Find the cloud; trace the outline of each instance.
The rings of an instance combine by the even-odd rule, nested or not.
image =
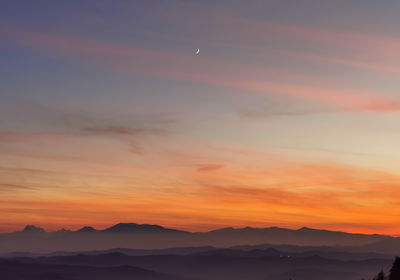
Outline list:
[[[231,62],[220,61],[216,58],[205,58],[196,62],[198,66],[195,70],[186,66],[192,63],[193,56],[164,51],[143,49],[122,45],[60,35],[53,35],[17,28],[6,28],[1,28],[13,40],[21,44],[39,49],[43,49],[77,57],[84,56],[97,56],[96,65],[124,73],[135,74],[140,73],[165,79],[180,80],[217,86],[227,87],[240,90],[244,93],[252,92],[269,96],[286,96],[308,101],[319,102],[326,105],[355,110],[374,111],[395,111],[400,109],[400,101],[396,99],[382,94],[382,93],[314,87],[285,82],[255,79],[254,76],[261,76],[266,69],[254,69],[250,66],[245,66]],[[132,68],[131,59],[140,64],[141,68]],[[244,73],[239,70],[244,68],[248,70]],[[312,31],[304,32],[314,36]],[[230,73],[222,70],[226,70],[229,65]],[[207,71],[198,71],[198,69],[207,69]]]
[[[130,141],[128,151],[135,155],[143,155],[144,151],[141,144],[145,140],[142,138],[151,136],[164,137],[170,134],[169,130],[159,128],[145,127],[137,127],[111,126],[106,126],[102,127],[88,127],[81,130],[85,134],[95,136],[120,137],[127,138],[126,141]]]
[[[360,69],[366,71],[372,71],[376,73],[388,74],[392,75],[400,73],[399,67],[393,63],[393,55],[400,46],[400,39],[396,37],[355,33],[343,30],[324,29],[317,27],[286,24],[269,21],[252,19],[224,6],[212,4],[205,4],[181,3],[187,14],[202,15],[197,10],[202,9],[215,29],[221,31],[214,27],[231,26],[229,30],[223,29],[225,41],[215,38],[207,40],[203,38],[183,36],[171,36],[171,34],[158,33],[154,31],[137,31],[142,34],[146,34],[169,40],[229,48],[246,50],[259,56],[268,53],[310,60]],[[325,55],[301,51],[295,51],[287,49],[268,47],[264,47],[261,38],[269,38],[276,35],[289,39],[323,45],[323,49],[327,49],[333,46],[336,49],[351,50],[352,54],[348,56]],[[162,13],[166,20],[172,18],[180,18],[181,14],[170,10],[170,14]],[[192,30],[198,28],[197,20],[184,21]],[[366,59],[357,58],[357,53],[368,52]],[[386,56],[387,60],[384,64],[381,58]]]
[[[31,190],[36,189],[32,187],[24,185],[16,184],[0,183],[0,191],[12,191],[27,190]]]
[[[125,136],[123,135],[130,136],[151,135],[163,135],[167,133],[167,131],[162,129],[148,128],[139,127],[137,128],[132,127],[112,126],[107,126],[103,127],[91,127],[85,128],[81,131],[91,134],[100,135],[120,135]]]
[[[225,17],[226,21],[236,26],[235,31],[240,32],[244,35],[253,37],[253,38],[259,34],[268,34],[272,35],[281,34],[285,37],[305,41],[310,41],[328,46],[333,46],[345,49],[352,49],[356,51],[364,51],[376,53],[383,55],[391,54],[389,55],[392,56],[400,46],[400,39],[396,37],[392,37],[380,35],[374,35],[358,33],[343,30],[325,29],[313,26],[285,24],[286,23],[278,23],[270,21],[257,20],[246,17],[246,18],[230,10],[230,16]]]
[[[205,164],[203,165],[199,165],[201,166],[197,168],[198,173],[199,172],[206,172],[215,171],[220,169],[224,167],[224,165],[220,164]]]
[[[275,52],[299,58],[306,60],[312,59],[313,60],[337,65],[341,65],[349,67],[381,73],[388,74],[400,74],[400,68],[388,65],[376,63],[367,62],[359,60],[355,60],[354,58],[340,58],[324,55],[318,55],[309,53],[293,52],[281,50],[271,50]]]
[[[274,116],[301,116],[319,114],[334,112],[344,112],[342,111],[333,111],[325,110],[327,111],[307,110],[299,110],[287,111],[283,110],[281,111],[271,110],[265,109],[267,110],[260,110],[256,111],[244,110],[239,112],[239,116],[246,119],[259,119],[266,118]]]
[[[18,123],[18,128],[20,124],[31,124],[37,129],[20,131],[20,129],[8,130],[0,130],[0,143],[8,144],[1,149],[6,153],[25,157],[49,159],[69,159],[74,160],[79,158],[83,159],[85,155],[91,157],[90,152],[86,149],[87,154],[81,151],[81,156],[74,152],[64,153],[62,149],[51,149],[62,142],[65,148],[69,147],[74,150],[79,149],[91,143],[94,137],[113,138],[125,146],[128,151],[138,155],[143,153],[142,143],[150,137],[159,137],[163,138],[172,134],[172,129],[179,121],[166,115],[158,113],[154,114],[146,113],[118,116],[114,115],[108,116],[103,114],[99,116],[94,112],[81,111],[74,108],[67,112],[65,108],[58,108],[55,106],[45,105],[27,101],[23,102],[19,101],[10,104],[9,112],[0,111],[0,114],[4,113],[4,118],[10,118],[10,114],[14,122]],[[23,110],[24,114],[13,115],[16,110]],[[98,143],[93,143],[93,146],[98,145]]]
[[[4,131],[0,131],[0,142],[7,143],[17,143],[21,142],[38,141],[57,141],[65,139],[66,134],[60,133],[50,133],[22,132]]]
[[[136,144],[133,144],[133,142],[130,146],[129,151],[133,154],[138,155],[142,155],[144,153],[142,148],[138,146],[140,145]]]
[[[244,119],[262,119],[275,116],[303,116],[319,114],[348,112],[352,110],[347,109],[335,108],[328,107],[315,109],[316,108],[309,108],[309,106],[305,106],[299,107],[298,104],[286,102],[287,103],[272,101],[258,108],[246,108],[238,110],[237,112],[239,116]]]

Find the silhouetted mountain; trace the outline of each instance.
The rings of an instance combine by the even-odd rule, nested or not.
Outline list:
[[[120,223],[116,225],[115,225],[104,230],[101,232],[110,233],[131,233],[135,234],[140,233],[147,233],[151,234],[156,233],[188,233],[183,231],[178,230],[165,228],[161,226],[157,225],[141,224],[141,225],[134,223]]]
[[[97,267],[130,266],[137,267],[170,275],[177,275],[187,279],[210,280],[240,280],[244,279],[259,280],[271,279],[280,280],[294,279],[299,280],[315,279],[332,280],[350,280],[359,279],[373,275],[382,268],[386,270],[391,266],[392,260],[373,259],[360,261],[344,261],[328,259],[317,256],[303,257],[284,256],[260,257],[247,257],[217,254],[193,255],[130,256],[120,253],[113,253],[102,255],[85,255],[31,258],[21,258],[15,259],[20,263],[49,265]]]
[[[115,248],[106,250],[86,251],[58,251],[48,254],[40,255],[43,256],[65,256],[81,254],[88,255],[96,255],[112,253],[121,253],[132,256],[158,255],[186,255],[198,253],[211,251],[212,250],[216,250],[217,248],[210,246],[203,247],[183,247],[162,249],[148,250],[133,249],[123,248]],[[24,257],[30,257],[31,254],[24,255],[24,253],[12,253],[3,255],[7,257],[9,256]],[[40,256],[39,254],[35,256]]]
[[[59,230],[55,233],[63,234],[67,233],[71,233],[72,231],[71,230],[67,230],[63,228]]]
[[[10,252],[8,253],[2,254],[1,253],[0,258],[9,258],[26,257],[30,258],[31,257],[36,257],[42,256],[44,255],[35,253],[27,252]]]
[[[275,249],[271,248],[264,250],[257,250],[247,251],[235,249],[227,248],[229,249],[216,249],[203,252],[195,253],[193,254],[196,255],[202,256],[213,255],[221,255],[230,256],[251,257],[267,257],[265,256],[271,257],[286,256],[289,254],[282,252],[281,252]]]
[[[215,249],[203,252],[195,253],[197,255],[224,255],[229,256],[252,257],[292,257],[301,258],[317,256],[330,259],[343,260],[356,260],[379,259],[393,259],[394,255],[371,253],[363,253],[338,251],[330,250],[326,251],[320,250],[305,250],[301,252],[286,251],[278,250],[273,248],[261,249],[244,250],[236,249],[230,248],[232,249]]]
[[[27,233],[35,233],[33,234],[40,233],[45,233],[45,230],[43,228],[37,227],[33,225],[27,225],[23,230],[22,232]]]
[[[17,257],[59,256],[71,256],[79,254],[88,255],[97,255],[113,253],[121,253],[132,256],[163,255],[200,255],[204,256],[211,255],[221,255],[247,257],[265,257],[280,256],[303,257],[320,256],[324,258],[343,260],[356,260],[379,259],[392,259],[396,254],[381,254],[370,252],[353,252],[339,251],[339,248],[334,247],[313,247],[305,246],[305,247],[290,245],[267,245],[244,246],[237,246],[230,248],[217,248],[209,246],[201,247],[190,247],[174,248],[151,250],[146,250],[122,248],[115,248],[106,250],[84,251],[58,251],[48,254],[34,254],[27,252],[14,252],[1,255],[6,258]],[[342,250],[345,248],[340,248]]]
[[[167,228],[157,225],[129,223],[121,223],[102,230],[97,230],[91,227],[84,227],[76,231],[67,230],[55,232],[48,232],[34,226],[27,226],[23,231],[6,234],[0,234],[0,253],[19,251],[28,251],[38,253],[65,250],[77,251],[104,250],[111,248],[121,248],[154,249],[174,247],[201,247],[205,246],[228,247],[240,244],[247,244],[251,245],[264,243],[275,244],[284,244],[322,246],[361,246],[381,242],[389,242],[396,239],[390,236],[378,235],[354,234],[342,232],[303,228],[296,230],[275,227],[267,228],[254,228],[250,227],[240,228],[227,228],[206,232],[199,232],[195,233]]]
[[[394,254],[399,254],[400,250],[400,238],[392,238],[390,239],[386,239],[382,240],[372,243],[361,246],[354,249],[356,251],[367,251],[382,252]]]
[[[262,243],[279,244],[307,245],[322,246],[359,246],[387,239],[393,239],[393,237],[381,235],[352,234],[344,232],[323,230],[313,229],[304,227],[300,229],[296,230],[275,227],[267,228],[257,228],[247,227],[238,229],[230,228],[226,228],[205,233],[200,233],[200,235],[206,236],[206,239],[210,241],[211,245],[223,247],[238,244],[258,244]]]
[[[301,252],[317,250],[326,251],[337,251],[342,247],[334,246],[305,246],[286,244],[276,244],[264,243],[266,244],[245,245],[236,245],[231,247],[232,249],[247,250],[252,250],[259,249],[261,250],[270,248],[274,248],[278,250],[288,251],[295,252]]]
[[[83,227],[76,232],[79,233],[85,233],[96,232],[96,230],[92,227],[88,226],[84,226],[86,227]]]
[[[152,271],[130,266],[100,267],[95,267],[75,265],[53,265],[30,263],[22,263],[14,261],[0,260],[0,276],[2,280],[85,280],[93,279],[100,280],[107,280],[111,279],[126,280],[138,279],[143,280],[179,280],[180,278],[176,276],[172,276]]]
[[[261,244],[257,245],[243,245],[231,246],[232,249],[248,251],[261,250],[265,250],[271,248],[294,255],[303,256],[318,255],[323,257],[344,260],[362,260],[376,258],[385,259],[389,259],[393,258],[396,254],[396,252],[378,253],[373,251],[369,243],[368,245],[361,246],[306,246],[290,245]],[[385,252],[384,250],[377,252]]]

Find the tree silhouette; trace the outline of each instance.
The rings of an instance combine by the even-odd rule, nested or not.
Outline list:
[[[377,276],[374,277],[373,280],[385,280],[385,275],[382,269],[377,275]]]
[[[394,262],[390,271],[390,275],[389,280],[400,280],[400,258],[398,257],[396,257]]]

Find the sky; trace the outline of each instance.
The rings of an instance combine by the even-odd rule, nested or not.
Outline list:
[[[2,0],[0,7],[0,232],[16,231],[30,223],[50,231],[62,228],[75,229],[88,225],[103,228],[119,222],[149,223],[193,231],[203,231],[224,227],[308,227],[364,233],[400,234],[400,59],[400,2],[395,0],[325,0],[219,0],[215,1],[173,0],[120,0],[22,1]]]

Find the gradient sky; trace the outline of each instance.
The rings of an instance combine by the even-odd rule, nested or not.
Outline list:
[[[367,233],[400,234],[400,8],[400,1],[352,0],[256,0],[180,1],[176,0],[136,1],[118,0],[22,1],[2,0],[0,8],[0,232],[16,231],[29,223],[51,230],[65,228],[76,229],[86,225],[102,228],[118,222],[154,223],[194,231],[201,231],[228,226],[282,227],[297,228],[302,226]]]

